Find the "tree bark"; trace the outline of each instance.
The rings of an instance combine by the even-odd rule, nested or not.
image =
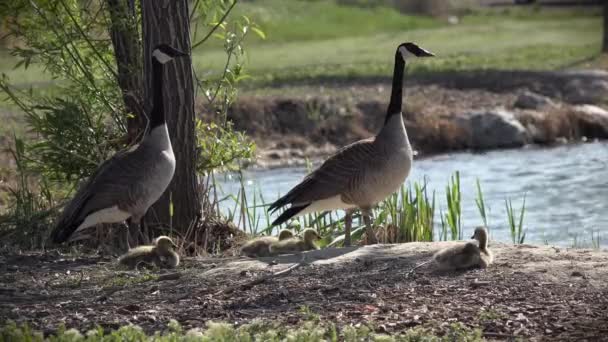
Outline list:
[[[165,226],[172,225],[172,229],[185,234],[191,222],[196,221],[201,212],[201,207],[196,170],[197,155],[196,150],[197,143],[195,131],[194,88],[191,58],[178,58],[171,62],[166,64],[164,78],[164,90],[165,110],[168,127],[176,160],[176,168],[174,177],[170,185],[158,202],[152,207],[148,214],[148,222],[159,223]],[[142,0],[142,26],[144,53],[144,71],[146,108],[150,108],[152,90],[151,77],[151,52],[157,44],[164,43],[169,44],[182,51],[191,53],[190,38],[188,0]],[[171,199],[173,203],[173,218],[170,217],[170,203]]]
[[[603,10],[603,41],[602,52],[608,52],[608,0],[604,0],[603,3],[604,3]]]
[[[140,140],[141,134],[146,129],[147,121],[143,104],[142,96],[143,88],[143,76],[142,53],[141,42],[139,38],[139,33],[134,0],[105,0],[110,14],[111,24],[109,29],[115,53],[118,75],[118,83],[121,89],[126,112],[130,114],[127,118],[127,126],[128,134],[126,140],[126,144],[131,144]]]

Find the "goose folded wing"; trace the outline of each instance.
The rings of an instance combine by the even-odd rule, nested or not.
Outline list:
[[[299,184],[281,199],[285,203],[278,205],[281,206],[291,202],[294,205],[307,204],[313,201],[325,199],[342,194],[360,182],[368,165],[377,157],[375,152],[373,143],[374,139],[370,138],[353,143],[344,147],[328,159],[317,169],[310,174]]]
[[[133,203],[135,199],[134,191],[137,187],[138,181],[137,176],[142,170],[146,170],[146,160],[142,154],[137,151],[120,153],[105,161],[79,190],[73,199],[64,210],[64,215],[66,220],[80,221],[93,212],[118,205],[120,207]]]

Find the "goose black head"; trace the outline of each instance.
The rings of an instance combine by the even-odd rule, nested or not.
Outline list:
[[[426,50],[411,42],[406,42],[399,45],[398,50],[401,54],[404,60],[410,57],[431,57],[436,56],[431,52]]]
[[[172,60],[177,57],[189,56],[188,54],[177,49],[169,45],[165,44],[158,44],[154,49],[152,55],[159,63],[164,64]]]

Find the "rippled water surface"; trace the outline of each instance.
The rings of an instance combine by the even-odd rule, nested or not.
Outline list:
[[[525,227],[527,231],[526,242],[572,245],[575,238],[580,242],[587,243],[591,242],[591,232],[599,232],[604,249],[608,244],[608,142],[564,146],[547,149],[535,148],[489,152],[481,154],[459,153],[416,160],[411,174],[406,183],[412,180],[421,182],[426,178],[429,190],[436,190],[439,208],[445,209],[445,188],[451,174],[460,170],[463,207],[463,226],[467,235],[474,227],[482,222],[475,203],[476,179],[480,180],[486,202],[490,209],[490,222],[493,238],[502,241],[510,241],[505,206],[505,198],[513,199],[513,208],[518,212],[525,194],[526,202]],[[270,202],[299,182],[306,173],[306,168],[284,168],[279,169],[244,172],[244,178],[248,193],[261,190],[265,201]],[[224,177],[220,182],[225,193],[237,194],[240,184],[235,178]],[[224,201],[225,208],[233,206]]]

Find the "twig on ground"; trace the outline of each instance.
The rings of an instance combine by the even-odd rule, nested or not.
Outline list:
[[[181,273],[179,272],[173,272],[175,273],[171,273],[159,275],[156,281],[175,280],[180,278],[181,277]]]
[[[112,295],[116,292],[117,292],[125,288],[126,287],[120,286],[115,286],[104,289],[106,290],[105,293],[104,293],[96,299],[96,301],[101,302],[105,301]]]
[[[284,270],[278,272],[263,276],[257,278],[247,282],[233,286],[227,288],[215,294],[225,293],[224,294],[231,293],[238,289],[245,290],[252,288],[253,286],[261,284],[267,281],[290,273],[294,270],[298,268],[306,263],[306,257],[304,253],[302,253],[302,257],[300,261]]]
[[[407,278],[413,274],[414,274],[417,269],[431,262],[432,262],[433,259],[430,259],[412,268],[408,271],[405,273],[404,277]]]
[[[505,338],[514,339],[516,336],[517,335],[501,333],[491,332],[483,332],[483,335],[486,337],[490,337]]]

